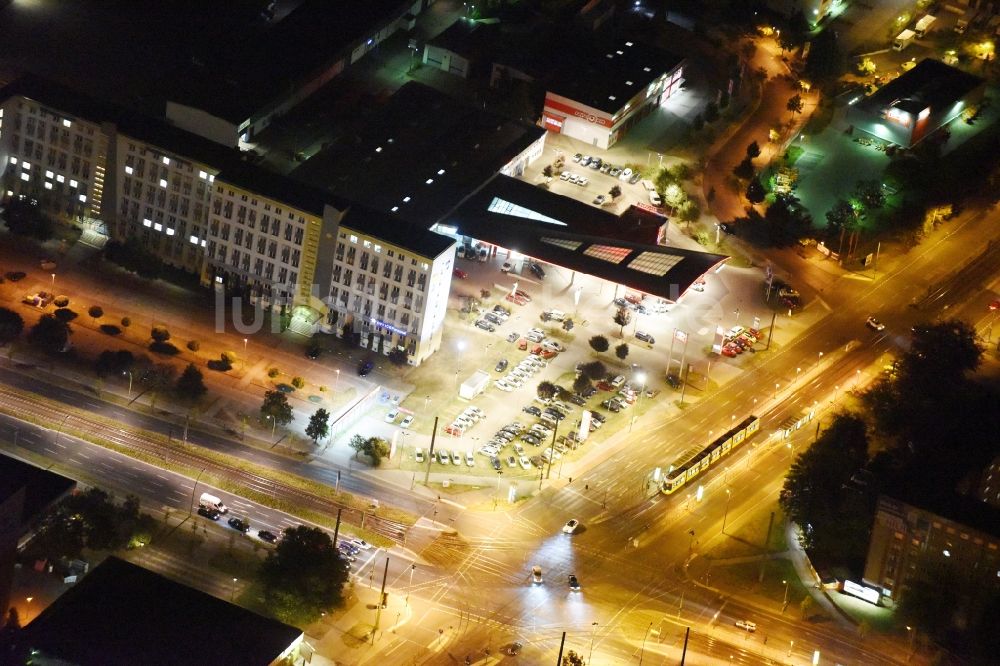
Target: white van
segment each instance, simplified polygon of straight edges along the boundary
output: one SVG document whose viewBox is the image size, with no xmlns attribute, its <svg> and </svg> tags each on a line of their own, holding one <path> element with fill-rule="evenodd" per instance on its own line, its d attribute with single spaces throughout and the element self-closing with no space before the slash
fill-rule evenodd
<svg viewBox="0 0 1000 666">
<path fill-rule="evenodd" d="M 229 509 L 221 500 L 221 499 L 208 493 L 203 493 L 200 498 L 200 506 L 203 508 L 215 510 L 223 514 L 227 513 Z"/>
</svg>

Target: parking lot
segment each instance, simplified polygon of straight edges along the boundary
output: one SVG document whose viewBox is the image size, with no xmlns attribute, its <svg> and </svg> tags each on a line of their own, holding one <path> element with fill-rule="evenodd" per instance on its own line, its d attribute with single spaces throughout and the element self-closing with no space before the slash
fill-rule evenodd
<svg viewBox="0 0 1000 666">
<path fill-rule="evenodd" d="M 548 467 L 545 451 L 553 446 L 553 476 L 561 463 L 575 458 L 611 433 L 630 426 L 634 415 L 668 404 L 679 398 L 680 384 L 668 385 L 666 380 L 671 338 L 676 327 L 689 334 L 686 361 L 703 371 L 717 324 L 735 325 L 731 306 L 727 306 L 733 281 L 759 293 L 760 275 L 738 270 L 710 277 L 676 304 L 669 305 L 601 280 L 542 263 L 543 279 L 531 272 L 530 261 L 503 250 L 488 249 L 482 261 L 477 247 L 473 259 L 458 259 L 449 309 L 448 334 L 442 348 L 437 386 L 441 401 L 430 414 L 417 390 L 402 407 L 417 415 L 404 444 L 401 467 L 415 471 L 425 471 L 433 416 L 440 417 L 431 472 L 488 476 L 500 471 L 508 478 L 538 478 L 539 464 Z M 609 382 L 594 381 L 594 391 L 585 397 L 573 393 L 577 365 L 597 360 L 606 367 Z M 462 384 L 480 370 L 490 377 L 482 393 L 468 400 L 458 397 Z M 560 405 L 537 400 L 537 387 L 544 380 L 563 388 Z M 590 437 L 582 446 L 575 437 L 584 409 L 603 417 L 587 429 Z M 628 308 L 633 320 L 622 328 L 612 320 L 620 304 Z M 607 337 L 609 351 L 597 354 L 587 342 L 595 335 Z M 713 361 L 720 377 L 728 364 L 741 364 L 748 355 Z M 678 374 L 683 345 L 678 343 L 673 351 L 673 374 Z M 623 360 L 614 355 L 616 345 L 628 344 L 628 356 Z M 743 307 L 743 322 L 748 324 L 755 313 L 749 304 Z M 417 463 L 415 451 L 420 448 L 424 462 Z"/>
</svg>

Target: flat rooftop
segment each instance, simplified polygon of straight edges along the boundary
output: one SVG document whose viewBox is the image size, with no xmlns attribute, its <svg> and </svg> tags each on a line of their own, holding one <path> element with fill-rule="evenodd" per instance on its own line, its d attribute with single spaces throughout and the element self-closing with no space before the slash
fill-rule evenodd
<svg viewBox="0 0 1000 666">
<path fill-rule="evenodd" d="M 465 104 L 421 83 L 411 82 L 403 86 L 382 105 L 358 115 L 358 124 L 293 171 L 292 177 L 347 197 L 377 211 L 388 212 L 424 227 L 430 227 L 513 159 L 545 134 L 545 130 L 534 125 L 506 118 Z"/>
<path fill-rule="evenodd" d="M 548 84 L 547 89 L 551 92 L 610 114 L 617 112 L 632 98 L 660 76 L 671 71 L 683 62 L 684 58 L 658 48 L 633 40 L 619 40 L 605 47 L 595 45 L 587 49 L 583 55 L 562 61 L 566 62 Z"/>
<path fill-rule="evenodd" d="M 961 70 L 934 59 L 925 58 L 912 69 L 891 81 L 874 93 L 859 102 L 858 106 L 872 112 L 879 112 L 885 108 L 894 107 L 915 114 L 929 107 L 936 111 L 953 104 L 960 100 L 970 92 L 985 83 L 984 79 Z"/>
<path fill-rule="evenodd" d="M 381 212 L 353 204 L 341 221 L 341 225 L 360 231 L 391 244 L 406 248 L 428 258 L 434 259 L 454 244 L 454 240 L 449 237 L 429 230 L 425 227 L 407 222 L 390 213 Z"/>
<path fill-rule="evenodd" d="M 555 194 L 514 178 L 498 175 L 445 219 L 442 224 L 457 228 L 458 233 L 501 246 L 540 260 L 593 276 L 674 302 L 699 278 L 725 261 L 728 256 L 657 245 L 652 242 L 637 242 L 631 232 L 619 233 L 622 218 L 570 198 Z"/>
<path fill-rule="evenodd" d="M 75 488 L 77 481 L 0 453 L 0 504 L 23 488 L 25 489 L 24 504 L 20 521 L 22 526 L 28 525 L 58 499 Z"/>
<path fill-rule="evenodd" d="M 357 44 L 403 14 L 412 3 L 401 0 L 305 0 L 284 18 L 271 22 L 259 20 L 203 46 L 170 77 L 179 84 L 170 99 L 202 109 L 218 117 L 237 123 L 246 120 L 280 96 L 290 92 L 290 87 L 307 75 L 343 57 L 347 58 L 344 66 L 350 65 L 350 51 Z"/>
<path fill-rule="evenodd" d="M 115 557 L 110 557 L 38 615 L 15 639 L 18 651 L 37 650 L 42 656 L 81 666 L 103 666 L 109 664 L 142 664 L 146 666 L 168 666 L 192 664 L 239 664 L 243 666 L 265 666 L 275 661 L 302 636 L 302 630 L 259 615 L 176 582 Z"/>
</svg>

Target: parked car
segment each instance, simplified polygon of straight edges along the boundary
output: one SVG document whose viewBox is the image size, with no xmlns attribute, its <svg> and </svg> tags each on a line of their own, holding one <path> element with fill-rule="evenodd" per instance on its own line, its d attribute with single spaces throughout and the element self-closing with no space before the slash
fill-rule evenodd
<svg viewBox="0 0 1000 666">
<path fill-rule="evenodd" d="M 414 458 L 415 462 L 419 463 L 423 463 L 425 461 L 425 457 L 423 449 L 417 446 L 414 451 Z"/>
<path fill-rule="evenodd" d="M 629 168 L 624 168 L 618 176 L 620 180 L 624 181 L 628 181 L 634 176 L 642 176 L 639 174 L 635 173 Z M 635 181 L 638 182 L 638 179 Z"/>
<path fill-rule="evenodd" d="M 496 329 L 495 325 L 483 319 L 480 319 L 475 322 L 476 327 L 489 332 L 494 332 Z"/>
<path fill-rule="evenodd" d="M 399 409 L 393 409 L 388 412 L 384 418 L 385 422 L 390 423 L 394 423 L 399 414 Z"/>
<path fill-rule="evenodd" d="M 366 377 L 371 372 L 374 367 L 374 363 L 370 360 L 365 360 L 360 366 L 358 372 L 359 376 Z"/>
<path fill-rule="evenodd" d="M 505 273 L 509 273 L 513 268 L 513 265 L 509 262 L 504 262 L 500 268 L 501 272 Z"/>
<path fill-rule="evenodd" d="M 599 193 L 592 202 L 595 205 L 602 206 L 609 199 L 604 195 Z"/>
<path fill-rule="evenodd" d="M 572 157 L 573 162 L 579 163 L 582 160 L 583 156 L 581 153 L 577 153 Z"/>
<path fill-rule="evenodd" d="M 497 363 L 495 367 L 495 372 L 503 372 L 508 366 L 508 361 L 505 359 L 500 359 Z"/>
<path fill-rule="evenodd" d="M 457 268 L 453 270 L 453 277 L 460 279 L 467 279 L 469 274 L 465 271 Z"/>
<path fill-rule="evenodd" d="M 576 184 L 580 186 L 585 186 L 589 183 L 589 179 L 587 177 L 583 176 L 578 176 L 575 181 Z"/>
<path fill-rule="evenodd" d="M 641 173 L 635 171 L 628 179 L 628 183 L 633 185 L 639 182 L 642 178 Z M 627 168 L 623 173 L 621 177 L 624 181 L 625 172 L 629 170 Z"/>
<path fill-rule="evenodd" d="M 655 344 L 655 338 L 651 335 L 642 331 L 637 331 L 635 334 L 635 338 L 649 344 Z"/>
<path fill-rule="evenodd" d="M 448 465 L 450 461 L 449 456 L 447 451 L 442 449 L 437 452 L 438 463 L 442 465 Z"/>
<path fill-rule="evenodd" d="M 406 429 L 410 427 L 413 422 L 415 417 L 412 415 L 406 415 L 400 424 L 400 428 Z"/>
</svg>

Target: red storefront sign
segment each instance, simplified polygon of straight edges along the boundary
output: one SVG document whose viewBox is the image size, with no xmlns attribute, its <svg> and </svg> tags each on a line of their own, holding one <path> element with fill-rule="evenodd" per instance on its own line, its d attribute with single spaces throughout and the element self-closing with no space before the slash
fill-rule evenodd
<svg viewBox="0 0 1000 666">
<path fill-rule="evenodd" d="M 592 123 L 607 127 L 612 127 L 612 121 L 608 119 L 590 113 L 586 111 L 580 110 L 547 97 L 545 101 L 545 107 L 564 112 L 569 115 L 580 118 Z"/>
</svg>

